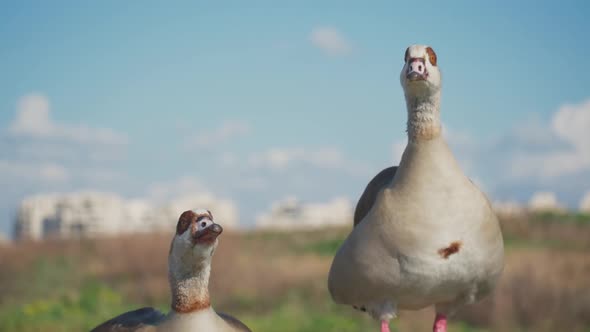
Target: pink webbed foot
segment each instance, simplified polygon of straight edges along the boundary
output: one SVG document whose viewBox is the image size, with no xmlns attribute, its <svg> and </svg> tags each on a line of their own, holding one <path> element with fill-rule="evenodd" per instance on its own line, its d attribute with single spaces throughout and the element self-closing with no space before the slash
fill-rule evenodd
<svg viewBox="0 0 590 332">
<path fill-rule="evenodd" d="M 381 332 L 390 332 L 388 321 L 384 320 L 382 320 L 381 323 Z"/>
<path fill-rule="evenodd" d="M 447 318 L 445 315 L 437 313 L 435 319 L 433 327 L 433 332 L 447 332 Z"/>
</svg>

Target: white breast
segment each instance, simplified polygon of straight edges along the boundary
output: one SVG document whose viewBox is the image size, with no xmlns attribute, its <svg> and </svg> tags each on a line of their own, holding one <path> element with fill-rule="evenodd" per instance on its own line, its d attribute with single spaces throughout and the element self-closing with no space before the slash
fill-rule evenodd
<svg viewBox="0 0 590 332">
<path fill-rule="evenodd" d="M 233 332 L 234 330 L 221 318 L 217 314 L 210 306 L 209 308 L 186 314 L 177 314 L 172 312 L 165 322 L 158 327 L 158 332 L 193 332 L 197 331 L 218 332 Z"/>
</svg>

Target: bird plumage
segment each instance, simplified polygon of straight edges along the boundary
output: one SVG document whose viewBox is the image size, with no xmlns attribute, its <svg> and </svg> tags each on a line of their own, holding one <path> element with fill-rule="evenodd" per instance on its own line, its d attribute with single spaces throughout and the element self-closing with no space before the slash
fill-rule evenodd
<svg viewBox="0 0 590 332">
<path fill-rule="evenodd" d="M 408 143 L 398 167 L 385 168 L 370 181 L 360 198 L 355 211 L 353 229 L 334 257 L 328 279 L 328 288 L 335 302 L 365 309 L 375 318 L 382 321 L 382 331 L 386 331 L 387 322 L 395 316 L 397 309 L 419 309 L 432 305 L 436 305 L 437 317 L 434 325 L 437 332 L 446 329 L 446 317 L 462 305 L 474 302 L 489 293 L 493 288 L 503 269 L 503 240 L 497 219 L 486 196 L 465 176 L 441 134 L 440 109 L 441 78 L 436 55 L 430 46 L 415 45 L 408 48 L 400 78 L 405 94 L 408 113 Z"/>
<path fill-rule="evenodd" d="M 152 308 L 144 308 L 122 314 L 97 326 L 90 332 L 191 332 L 196 331 L 219 332 L 251 332 L 249 328 L 236 318 L 224 313 L 218 313 L 211 307 L 208 287 L 211 265 L 211 260 L 218 243 L 217 237 L 221 234 L 223 230 L 220 225 L 213 222 L 211 211 L 200 209 L 186 211 L 180 216 L 176 229 L 176 233 L 172 241 L 169 253 L 169 280 L 172 294 L 171 311 L 166 315 Z"/>
</svg>

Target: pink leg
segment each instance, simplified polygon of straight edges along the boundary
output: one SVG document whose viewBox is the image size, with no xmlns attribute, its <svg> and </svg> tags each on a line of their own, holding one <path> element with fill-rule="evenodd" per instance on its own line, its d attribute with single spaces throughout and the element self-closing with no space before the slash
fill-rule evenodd
<svg viewBox="0 0 590 332">
<path fill-rule="evenodd" d="M 447 318 L 445 315 L 437 313 L 436 315 L 435 322 L 434 320 L 433 332 L 446 332 L 447 330 Z"/>
<path fill-rule="evenodd" d="M 381 323 L 381 332 L 390 332 L 388 321 L 384 320 L 382 320 Z"/>
</svg>

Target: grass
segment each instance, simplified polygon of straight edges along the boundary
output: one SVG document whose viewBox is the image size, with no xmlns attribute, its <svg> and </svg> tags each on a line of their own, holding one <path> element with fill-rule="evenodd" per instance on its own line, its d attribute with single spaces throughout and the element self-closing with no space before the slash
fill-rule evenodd
<svg viewBox="0 0 590 332">
<path fill-rule="evenodd" d="M 166 263 L 170 234 L 143 235 L 82 241 L 58 241 L 38 243 L 23 243 L 0 249 L 0 332 L 28 331 L 60 332 L 87 331 L 97 324 L 122 312 L 145 306 L 154 306 L 166 312 L 169 305 Z M 365 314 L 332 302 L 326 288 L 326 277 L 332 257 L 350 229 L 327 229 L 295 232 L 251 232 L 240 234 L 225 232 L 214 258 L 210 289 L 216 310 L 232 313 L 257 332 L 378 331 L 378 324 Z M 504 274 L 494 293 L 484 301 L 461 310 L 451 321 L 450 330 L 468 332 L 499 331 L 590 331 L 590 224 L 569 221 L 559 222 L 556 218 L 530 216 L 501 221 L 508 249 Z M 430 308 L 415 312 L 402 312 L 392 325 L 392 331 L 428 331 L 434 314 Z"/>
<path fill-rule="evenodd" d="M 23 332 L 34 331 L 89 331 L 95 324 L 95 316 L 110 316 L 114 312 L 121 312 L 133 309 L 132 305 L 124 303 L 122 296 L 113 290 L 99 283 L 91 283 L 84 286 L 77 292 L 46 299 L 36 299 L 22 305 L 12 307 L 0 313 L 0 331 L 19 331 Z"/>
<path fill-rule="evenodd" d="M 338 249 L 343 243 L 343 239 L 339 237 L 338 238 L 330 239 L 325 240 L 316 242 L 311 244 L 306 248 L 305 248 L 308 252 L 323 256 L 334 256 Z"/>
<path fill-rule="evenodd" d="M 243 319 L 250 327 L 254 331 L 275 331 L 296 332 L 329 331 L 354 331 L 369 330 L 376 324 L 368 320 L 355 318 L 353 315 L 339 314 L 335 314 L 343 308 L 336 308 L 328 303 L 324 302 L 312 302 L 311 307 L 309 299 L 303 292 L 295 290 L 288 293 L 272 311 L 263 315 L 254 315 L 244 314 Z"/>
<path fill-rule="evenodd" d="M 572 213 L 568 212 L 561 212 L 547 211 L 545 212 L 541 212 L 534 214 L 534 218 L 539 222 L 562 223 L 570 223 L 577 224 L 586 225 L 590 224 L 590 213 L 576 212 Z"/>
</svg>

